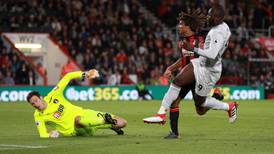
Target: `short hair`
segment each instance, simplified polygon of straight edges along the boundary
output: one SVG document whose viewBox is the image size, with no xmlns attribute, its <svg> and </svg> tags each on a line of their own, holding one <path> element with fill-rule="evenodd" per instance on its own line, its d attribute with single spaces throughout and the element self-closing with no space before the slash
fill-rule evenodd
<svg viewBox="0 0 274 154">
<path fill-rule="evenodd" d="M 222 20 L 224 19 L 225 13 L 225 12 L 223 8 L 220 4 L 214 4 L 212 7 L 212 11 L 214 12 L 214 16 L 215 15 Z"/>
<path fill-rule="evenodd" d="M 30 102 L 30 99 L 34 96 L 40 97 L 41 96 L 39 92 L 35 91 L 30 91 L 32 92 L 28 93 L 27 97 L 27 101 Z"/>
<path fill-rule="evenodd" d="M 180 21 L 182 20 L 186 25 L 190 27 L 192 31 L 197 32 L 201 31 L 202 29 L 205 25 L 207 21 L 206 17 L 207 16 L 202 13 L 201 13 L 200 9 L 198 9 L 190 13 L 186 13 L 182 11 L 183 12 L 179 13 L 179 18 L 178 16 L 177 20 Z"/>
</svg>

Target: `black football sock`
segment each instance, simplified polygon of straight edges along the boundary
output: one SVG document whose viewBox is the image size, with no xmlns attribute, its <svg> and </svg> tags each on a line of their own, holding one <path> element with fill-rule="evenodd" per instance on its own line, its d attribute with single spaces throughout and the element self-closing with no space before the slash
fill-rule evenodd
<svg viewBox="0 0 274 154">
<path fill-rule="evenodd" d="M 178 132 L 178 124 L 179 112 L 179 108 L 172 108 L 174 109 L 170 109 L 170 125 L 172 132 L 176 134 L 176 135 L 180 134 Z"/>
</svg>

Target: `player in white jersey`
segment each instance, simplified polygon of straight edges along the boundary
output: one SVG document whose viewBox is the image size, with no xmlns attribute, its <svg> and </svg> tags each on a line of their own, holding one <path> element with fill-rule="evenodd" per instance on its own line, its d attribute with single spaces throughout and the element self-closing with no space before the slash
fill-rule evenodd
<svg viewBox="0 0 274 154">
<path fill-rule="evenodd" d="M 207 18 L 208 23 L 211 28 L 206 37 L 204 45 L 204 49 L 190 46 L 189 42 L 185 41 L 183 43 L 183 48 L 188 51 L 192 51 L 198 54 L 200 58 L 193 59 L 190 64 L 186 65 L 181 71 L 175 78 L 171 84 L 169 88 L 162 101 L 161 107 L 156 115 L 143 119 L 145 122 L 154 123 L 161 123 L 165 122 L 164 116 L 174 100 L 179 96 L 180 89 L 189 84 L 195 83 L 195 94 L 193 94 L 194 101 L 196 106 L 200 108 L 201 113 L 205 114 L 209 109 L 220 110 L 224 110 L 228 112 L 229 120 L 230 123 L 235 123 L 237 116 L 237 108 L 238 104 L 236 102 L 230 103 L 225 103 L 218 100 L 214 98 L 209 96 L 210 91 L 220 78 L 222 69 L 221 57 L 227 47 L 228 43 L 231 33 L 229 28 L 225 22 L 223 22 L 224 16 L 224 11 L 221 5 L 215 5 L 209 10 Z"/>
</svg>

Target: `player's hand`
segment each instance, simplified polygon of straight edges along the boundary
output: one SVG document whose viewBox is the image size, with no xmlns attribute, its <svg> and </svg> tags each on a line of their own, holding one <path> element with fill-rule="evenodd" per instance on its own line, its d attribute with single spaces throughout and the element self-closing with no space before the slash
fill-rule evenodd
<svg viewBox="0 0 274 154">
<path fill-rule="evenodd" d="M 163 75 L 165 75 L 163 76 L 169 80 L 173 79 L 172 78 L 172 71 L 168 68 L 167 68 Z"/>
<path fill-rule="evenodd" d="M 195 48 L 191 47 L 189 41 L 184 40 L 182 43 L 183 48 L 188 51 L 193 51 L 194 49 Z"/>
<path fill-rule="evenodd" d="M 90 79 L 96 78 L 100 76 L 98 71 L 96 69 L 92 69 L 87 72 L 86 71 L 86 76 L 89 80 Z"/>
<path fill-rule="evenodd" d="M 60 134 L 59 133 L 58 131 L 54 130 L 50 132 L 49 135 L 50 138 L 58 138 Z"/>
</svg>

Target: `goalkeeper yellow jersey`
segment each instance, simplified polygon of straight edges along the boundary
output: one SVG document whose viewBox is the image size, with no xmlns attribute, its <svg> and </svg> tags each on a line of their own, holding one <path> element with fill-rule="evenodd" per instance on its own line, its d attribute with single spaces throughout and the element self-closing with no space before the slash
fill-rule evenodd
<svg viewBox="0 0 274 154">
<path fill-rule="evenodd" d="M 75 131 L 74 127 L 75 117 L 77 116 L 81 116 L 83 109 L 70 103 L 66 98 L 64 98 L 63 92 L 66 87 L 71 80 L 73 79 L 82 77 L 82 72 L 80 71 L 76 71 L 78 72 L 72 72 L 65 75 L 55 88 L 50 91 L 44 99 L 44 101 L 48 104 L 46 109 L 42 111 L 40 111 L 36 109 L 34 115 L 35 122 L 37 126 L 40 136 L 41 137 L 45 138 L 49 137 L 49 134 L 47 130 L 46 125 L 50 126 L 64 136 L 70 136 L 75 135 Z"/>
</svg>

